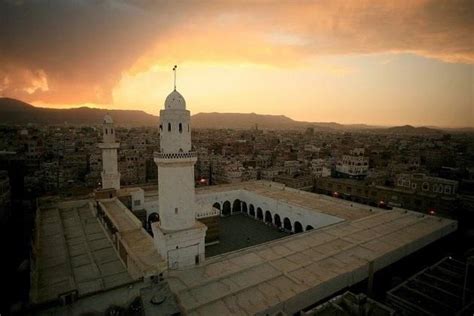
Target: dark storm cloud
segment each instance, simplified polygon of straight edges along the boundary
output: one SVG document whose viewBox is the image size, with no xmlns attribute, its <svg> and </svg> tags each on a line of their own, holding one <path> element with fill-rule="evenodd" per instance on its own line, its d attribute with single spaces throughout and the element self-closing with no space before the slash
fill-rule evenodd
<svg viewBox="0 0 474 316">
<path fill-rule="evenodd" d="M 117 1 L 57 1 L 9 1 L 0 3 L 0 86 L 4 95 L 12 94 L 16 96 L 33 97 L 47 102 L 59 99 L 66 103 L 73 102 L 109 102 L 111 88 L 119 78 L 122 71 L 131 65 L 156 38 L 159 33 L 166 30 L 168 20 L 174 17 L 170 9 L 163 12 L 147 6 Z M 28 96 L 27 88 L 32 88 L 32 82 L 40 80 L 42 75 L 46 75 L 49 90 L 38 88 L 34 94 Z M 147 9 L 153 9 L 152 15 Z"/>
</svg>

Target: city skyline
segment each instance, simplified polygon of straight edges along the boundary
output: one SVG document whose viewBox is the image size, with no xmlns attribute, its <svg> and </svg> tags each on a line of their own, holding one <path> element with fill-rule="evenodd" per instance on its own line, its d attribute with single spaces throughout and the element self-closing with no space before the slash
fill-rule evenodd
<svg viewBox="0 0 474 316">
<path fill-rule="evenodd" d="M 38 106 L 61 108 L 85 106 L 115 109 L 137 109 L 156 115 L 173 85 L 172 66 L 178 64 L 178 90 L 187 96 L 188 106 L 192 112 L 251 113 L 284 115 L 299 121 L 378 124 L 453 127 L 474 126 L 473 97 L 473 69 L 474 55 L 471 35 L 473 28 L 472 10 L 468 1 L 450 2 L 424 1 L 397 3 L 374 2 L 341 3 L 303 2 L 298 6 L 270 1 L 256 4 L 239 2 L 227 3 L 214 2 L 142 3 L 138 2 L 66 3 L 57 1 L 28 3 L 9 1 L 0 4 L 3 14 L 1 39 L 9 49 L 0 53 L 0 96 L 17 98 Z"/>
</svg>

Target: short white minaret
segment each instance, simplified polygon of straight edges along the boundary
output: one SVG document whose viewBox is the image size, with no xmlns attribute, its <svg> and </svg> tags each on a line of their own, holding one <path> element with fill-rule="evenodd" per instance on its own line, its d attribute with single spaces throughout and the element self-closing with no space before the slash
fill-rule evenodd
<svg viewBox="0 0 474 316">
<path fill-rule="evenodd" d="M 102 181 L 102 189 L 108 189 L 112 188 L 116 189 L 120 189 L 120 173 L 118 172 L 117 153 L 117 149 L 119 148 L 120 144 L 115 141 L 115 131 L 113 122 L 112 117 L 108 114 L 104 115 L 103 128 L 103 142 L 99 143 L 98 147 L 102 149 L 102 171 L 101 175 Z"/>
<path fill-rule="evenodd" d="M 164 109 L 160 111 L 160 152 L 156 152 L 154 160 L 158 168 L 158 199 L 160 222 L 154 224 L 153 229 L 155 243 L 161 256 L 168 261 L 168 268 L 177 269 L 192 266 L 204 261 L 204 251 L 206 226 L 195 219 L 196 213 L 194 178 L 194 166 L 197 160 L 197 155 L 192 151 L 191 142 L 190 111 L 186 110 L 186 103 L 182 95 L 177 91 L 176 86 L 166 99 Z M 176 66 L 172 69 L 176 71 Z"/>
</svg>

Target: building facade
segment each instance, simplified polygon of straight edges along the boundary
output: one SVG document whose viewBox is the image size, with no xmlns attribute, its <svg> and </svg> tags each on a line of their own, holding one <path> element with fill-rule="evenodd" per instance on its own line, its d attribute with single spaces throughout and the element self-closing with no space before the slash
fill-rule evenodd
<svg viewBox="0 0 474 316">
<path fill-rule="evenodd" d="M 357 148 L 350 151 L 349 155 L 343 155 L 341 160 L 337 162 L 336 169 L 336 174 L 339 176 L 351 178 L 363 178 L 367 176 L 368 172 L 369 165 L 369 161 L 368 157 L 364 156 L 365 152 L 363 148 Z"/>
</svg>

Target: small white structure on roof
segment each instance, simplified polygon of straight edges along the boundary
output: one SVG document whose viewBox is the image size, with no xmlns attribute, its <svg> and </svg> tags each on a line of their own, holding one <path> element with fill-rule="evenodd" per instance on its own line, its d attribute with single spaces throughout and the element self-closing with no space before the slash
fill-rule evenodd
<svg viewBox="0 0 474 316">
<path fill-rule="evenodd" d="M 101 175 L 102 181 L 102 189 L 110 189 L 112 188 L 117 190 L 120 189 L 120 174 L 118 170 L 117 155 L 117 150 L 120 146 L 120 144 L 116 142 L 114 125 L 112 117 L 108 114 L 105 114 L 103 122 L 103 142 L 99 143 L 98 147 L 102 149 L 102 166 L 103 166 Z"/>
</svg>

